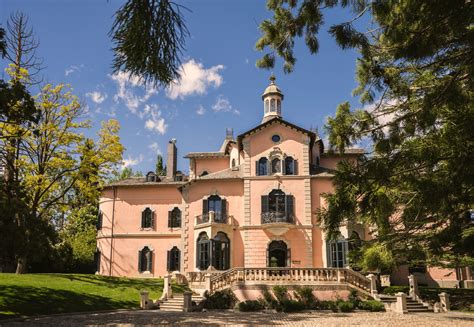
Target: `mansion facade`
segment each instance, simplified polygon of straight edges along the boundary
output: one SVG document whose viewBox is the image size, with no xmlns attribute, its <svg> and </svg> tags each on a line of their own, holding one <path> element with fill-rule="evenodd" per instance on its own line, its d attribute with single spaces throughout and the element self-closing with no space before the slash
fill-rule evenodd
<svg viewBox="0 0 474 327">
<path fill-rule="evenodd" d="M 189 161 L 189 176 L 177 171 L 177 147 L 174 139 L 168 143 L 167 176 L 158 176 L 151 172 L 144 177 L 135 177 L 115 182 L 105 187 L 101 197 L 97 243 L 98 273 L 103 275 L 137 277 L 158 277 L 174 272 L 186 273 L 213 270 L 226 270 L 237 267 L 288 267 L 301 268 L 324 267 L 346 267 L 350 238 L 370 239 L 370 229 L 362 225 L 341 226 L 340 240 L 329 242 L 319 224 L 317 212 L 326 205 L 323 194 L 333 192 L 332 178 L 337 165 L 342 160 L 355 161 L 365 152 L 361 149 L 349 149 L 343 154 L 325 151 L 325 146 L 316 133 L 282 119 L 283 94 L 272 77 L 271 82 L 262 95 L 263 119 L 260 124 L 234 137 L 229 130 L 218 152 L 191 152 L 185 156 Z M 408 273 L 399 272 L 400 283 L 406 283 Z M 441 272 L 432 278 L 442 279 L 447 274 Z M 453 275 L 447 279 L 457 279 Z"/>
</svg>

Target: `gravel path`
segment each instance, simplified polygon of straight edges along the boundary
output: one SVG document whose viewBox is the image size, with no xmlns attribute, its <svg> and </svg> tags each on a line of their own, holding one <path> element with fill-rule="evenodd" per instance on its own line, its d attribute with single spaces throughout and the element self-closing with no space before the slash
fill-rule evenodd
<svg viewBox="0 0 474 327">
<path fill-rule="evenodd" d="M 227 311 L 216 311 L 192 313 L 149 311 L 122 311 L 103 313 L 68 315 L 35 318 L 19 321 L 0 322 L 0 326 L 114 326 L 151 326 L 174 325 L 197 326 L 207 325 L 214 326 L 226 325 L 243 326 L 281 325 L 298 326 L 395 326 L 399 327 L 412 326 L 444 326 L 474 326 L 474 314 L 453 312 L 443 314 L 427 313 L 422 313 L 401 315 L 393 313 L 369 313 L 365 312 L 345 313 L 310 312 L 290 314 L 270 312 L 246 313 Z"/>
</svg>

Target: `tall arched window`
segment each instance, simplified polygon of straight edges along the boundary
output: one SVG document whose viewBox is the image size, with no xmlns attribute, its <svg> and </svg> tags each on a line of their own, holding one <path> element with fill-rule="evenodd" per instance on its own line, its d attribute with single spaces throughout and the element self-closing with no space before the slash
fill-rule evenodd
<svg viewBox="0 0 474 327">
<path fill-rule="evenodd" d="M 153 267 L 152 263 L 153 259 L 153 254 L 151 249 L 147 246 L 146 245 L 143 249 L 138 252 L 138 268 L 139 272 L 152 272 L 152 267 Z"/>
<path fill-rule="evenodd" d="M 290 256 L 290 251 L 287 246 L 286 242 L 279 240 L 281 241 L 273 241 L 268 245 L 267 254 L 267 267 L 286 267 L 290 266 L 291 259 Z"/>
<path fill-rule="evenodd" d="M 226 201 L 225 199 L 221 199 L 218 195 L 213 195 L 203 200 L 203 218 L 208 220 L 209 216 L 209 212 L 212 211 L 214 212 L 214 221 L 217 222 L 225 222 L 227 218 L 227 208 Z"/>
<path fill-rule="evenodd" d="M 153 216 L 153 211 L 149 208 L 147 207 L 146 209 L 142 211 L 141 227 L 144 228 L 152 228 L 153 226 L 154 221 Z"/>
<path fill-rule="evenodd" d="M 276 101 L 275 99 L 271 99 L 271 104 L 270 111 L 272 112 L 276 112 Z"/>
<path fill-rule="evenodd" d="M 181 227 L 181 210 L 178 208 L 176 207 L 172 209 L 174 210 L 169 211 L 168 214 L 168 227 L 173 228 L 177 228 Z"/>
<path fill-rule="evenodd" d="M 278 158 L 274 158 L 271 162 L 272 174 L 281 173 L 281 160 Z"/>
<path fill-rule="evenodd" d="M 215 269 L 220 270 L 226 270 L 230 268 L 230 242 L 226 234 L 222 232 L 218 232 L 216 236 L 212 240 L 212 265 Z"/>
<path fill-rule="evenodd" d="M 267 195 L 261 196 L 261 218 L 263 224 L 268 223 L 277 223 L 281 222 L 288 223 L 294 223 L 294 197 L 291 195 L 286 195 L 282 190 L 278 189 L 274 189 Z"/>
<path fill-rule="evenodd" d="M 257 161 L 257 165 L 256 172 L 257 176 L 263 176 L 268 175 L 268 159 L 264 157 L 262 158 L 261 158 Z"/>
<path fill-rule="evenodd" d="M 269 112 L 269 100 L 267 100 L 269 99 L 265 100 L 265 114 Z"/>
<path fill-rule="evenodd" d="M 167 270 L 171 272 L 172 271 L 179 271 L 180 269 L 180 251 L 175 245 L 172 249 L 167 252 Z"/>
<path fill-rule="evenodd" d="M 203 233 L 200 233 L 197 240 L 196 249 L 196 266 L 201 270 L 205 270 L 209 267 L 210 263 L 210 241 L 206 232 L 201 232 Z"/>
<path fill-rule="evenodd" d="M 277 99 L 277 112 L 280 116 L 281 114 L 281 100 Z"/>
<path fill-rule="evenodd" d="M 284 174 L 287 175 L 296 175 L 296 165 L 295 160 L 291 157 L 286 157 L 284 161 L 285 165 L 284 170 Z"/>
</svg>

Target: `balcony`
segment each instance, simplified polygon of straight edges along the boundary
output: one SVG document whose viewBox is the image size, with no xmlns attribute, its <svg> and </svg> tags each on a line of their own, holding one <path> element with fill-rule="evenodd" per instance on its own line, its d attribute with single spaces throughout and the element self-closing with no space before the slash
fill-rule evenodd
<svg viewBox="0 0 474 327">
<path fill-rule="evenodd" d="M 293 214 L 284 212 L 265 212 L 261 213 L 261 223 L 263 224 L 284 223 L 293 224 L 294 222 L 294 218 Z"/>
<path fill-rule="evenodd" d="M 210 211 L 208 213 L 196 216 L 195 223 L 196 227 L 198 225 L 210 223 L 227 224 L 228 224 L 229 218 L 227 215 L 223 215 L 219 212 Z"/>
</svg>

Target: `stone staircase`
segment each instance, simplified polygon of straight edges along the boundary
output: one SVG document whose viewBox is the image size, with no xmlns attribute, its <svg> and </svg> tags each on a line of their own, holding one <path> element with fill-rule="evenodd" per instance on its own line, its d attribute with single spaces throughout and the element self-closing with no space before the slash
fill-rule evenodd
<svg viewBox="0 0 474 327">
<path fill-rule="evenodd" d="M 408 313 L 430 312 L 433 312 L 433 310 L 430 310 L 428 306 L 424 304 L 412 299 L 411 297 L 407 297 L 407 309 Z"/>
<path fill-rule="evenodd" d="M 168 299 L 160 304 L 160 310 L 162 311 L 177 312 L 183 312 L 184 302 L 184 298 L 183 294 L 175 294 L 174 293 L 173 298 Z M 192 301 L 198 303 L 203 300 L 202 296 L 192 294 Z"/>
</svg>

